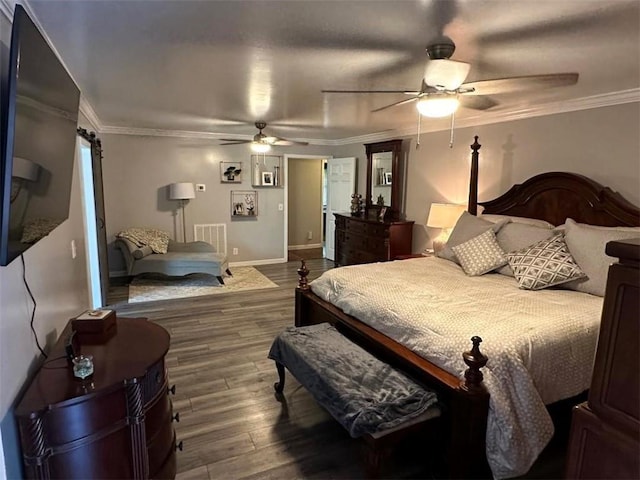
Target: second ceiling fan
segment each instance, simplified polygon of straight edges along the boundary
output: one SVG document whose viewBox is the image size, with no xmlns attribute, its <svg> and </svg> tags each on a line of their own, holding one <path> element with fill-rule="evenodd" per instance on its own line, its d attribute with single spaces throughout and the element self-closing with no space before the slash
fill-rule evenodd
<svg viewBox="0 0 640 480">
<path fill-rule="evenodd" d="M 412 97 L 372 110 L 375 112 L 417 101 L 417 109 L 423 115 L 429 117 L 442 117 L 450 115 L 461 105 L 467 108 L 485 110 L 499 104 L 488 96 L 577 84 L 579 73 L 558 73 L 512 77 L 464 83 L 470 69 L 470 64 L 450 59 L 455 50 L 455 44 L 449 37 L 443 36 L 425 48 L 429 59 L 425 68 L 425 72 L 419 91 L 403 90 L 322 90 L 323 93 L 403 93 Z"/>
<path fill-rule="evenodd" d="M 272 145 L 286 146 L 293 145 L 308 145 L 308 142 L 295 141 L 274 136 L 270 136 L 263 133 L 263 131 L 266 127 L 266 122 L 258 121 L 254 125 L 259 130 L 257 134 L 254 135 L 252 140 L 246 139 L 221 139 L 222 142 L 221 145 L 227 145 L 250 144 L 251 149 L 256 153 L 265 153 L 269 151 Z"/>
</svg>

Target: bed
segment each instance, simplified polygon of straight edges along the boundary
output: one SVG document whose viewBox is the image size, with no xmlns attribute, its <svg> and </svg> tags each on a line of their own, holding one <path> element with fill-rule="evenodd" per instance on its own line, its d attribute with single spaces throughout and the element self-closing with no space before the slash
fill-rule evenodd
<svg viewBox="0 0 640 480">
<path fill-rule="evenodd" d="M 588 388 L 603 299 L 593 294 L 557 288 L 532 292 L 520 290 L 514 278 L 494 273 L 467 279 L 459 266 L 438 257 L 345 267 L 331 270 L 310 285 L 306 282 L 306 266 L 300 268 L 300 283 L 296 291 L 295 325 L 302 326 L 326 322 L 334 323 L 343 333 L 387 362 L 404 370 L 420 381 L 436 389 L 448 412 L 448 463 L 450 476 L 460 478 L 494 477 L 507 478 L 523 474 L 552 435 L 553 427 L 546 415 L 545 406 L 570 397 Z M 479 205 L 483 207 L 483 216 L 489 214 L 542 220 L 555 225 L 595 225 L 609 227 L 640 227 L 640 210 L 613 191 L 584 176 L 565 172 L 550 172 L 533 177 L 492 201 L 477 203 L 478 145 L 477 136 L 472 148 L 469 212 L 475 214 Z M 504 322 L 517 317 L 520 323 L 536 330 L 538 320 L 527 315 L 528 310 L 541 310 L 550 325 L 537 329 L 535 336 L 547 335 L 550 347 L 540 348 L 528 338 L 515 347 L 505 342 L 510 336 L 517 340 L 522 333 L 498 328 L 491 330 L 491 318 L 473 318 L 478 307 L 502 318 Z M 447 336 L 450 322 L 446 294 L 467 302 L 467 312 L 450 342 Z M 428 306 L 415 307 L 418 297 L 432 297 L 440 318 L 430 318 L 432 325 L 418 325 L 402 316 L 426 318 Z M 430 278 L 408 284 L 402 277 L 403 271 L 431 272 Z M 513 298 L 518 307 L 514 308 L 482 293 L 484 283 L 501 298 Z M 553 325 L 560 324 L 572 343 L 563 343 Z M 353 287 L 344 287 L 349 277 L 358 279 Z M 517 355 L 528 348 L 526 359 L 520 363 Z M 542 383 L 545 377 L 555 377 L 550 386 Z M 562 311 L 572 311 L 571 319 L 565 321 Z M 447 293 L 432 288 L 429 283 L 440 285 Z M 381 291 L 397 292 L 387 297 L 380 295 Z M 444 347 L 433 339 L 444 338 Z M 345 290 L 347 299 L 339 297 Z M 372 280 L 361 280 L 368 274 Z"/>
</svg>

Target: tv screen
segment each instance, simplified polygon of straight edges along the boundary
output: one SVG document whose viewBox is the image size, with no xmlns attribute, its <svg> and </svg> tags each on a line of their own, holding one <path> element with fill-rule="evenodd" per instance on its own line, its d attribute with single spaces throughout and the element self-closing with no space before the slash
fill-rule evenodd
<svg viewBox="0 0 640 480">
<path fill-rule="evenodd" d="M 5 266 L 27 249 L 42 239 L 68 218 L 75 153 L 80 92 L 64 67 L 21 5 L 16 5 L 13 23 L 8 65 L 3 65 L 8 75 L 3 83 L 2 102 L 1 198 L 0 223 L 0 265 Z"/>
</svg>

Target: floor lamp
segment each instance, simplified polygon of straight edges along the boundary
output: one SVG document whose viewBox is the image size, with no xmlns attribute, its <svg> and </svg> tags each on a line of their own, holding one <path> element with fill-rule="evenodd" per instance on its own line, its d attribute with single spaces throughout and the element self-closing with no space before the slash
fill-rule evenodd
<svg viewBox="0 0 640 480">
<path fill-rule="evenodd" d="M 185 182 L 171 184 L 169 190 L 169 198 L 172 200 L 178 200 L 181 202 L 182 218 L 183 242 L 186 242 L 185 208 L 186 199 L 187 200 L 195 198 L 195 191 L 193 183 Z"/>
</svg>

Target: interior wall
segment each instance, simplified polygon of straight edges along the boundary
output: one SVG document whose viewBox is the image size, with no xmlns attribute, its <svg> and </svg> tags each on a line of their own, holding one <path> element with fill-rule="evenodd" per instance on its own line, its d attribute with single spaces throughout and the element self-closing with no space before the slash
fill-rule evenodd
<svg viewBox="0 0 640 480">
<path fill-rule="evenodd" d="M 124 262 L 120 253 L 112 247 L 116 233 L 129 227 L 144 226 L 159 228 L 170 232 L 173 238 L 181 238 L 182 225 L 178 202 L 168 200 L 168 185 L 175 182 L 191 182 L 205 185 L 205 192 L 196 192 L 196 198 L 188 201 L 185 209 L 187 241 L 193 240 L 193 223 L 227 223 L 227 230 L 229 259 L 231 263 L 266 263 L 286 260 L 283 255 L 285 210 L 279 210 L 279 204 L 285 204 L 284 188 L 252 187 L 251 153 L 248 145 L 220 146 L 217 140 L 126 135 L 101 135 L 104 153 L 103 170 L 110 271 L 112 275 L 124 274 Z M 258 194 L 258 215 L 254 218 L 231 219 L 231 191 L 255 190 Z M 220 162 L 242 162 L 242 183 L 221 183 Z M 269 154 L 329 155 L 331 149 L 323 146 L 298 146 L 285 149 L 275 149 Z M 233 255 L 233 248 L 238 248 L 238 255 Z"/>
<path fill-rule="evenodd" d="M 322 214 L 321 210 L 322 202 L 322 175 L 323 159 L 288 158 L 288 178 L 289 182 L 288 191 L 288 247 L 301 247 L 321 244 Z"/>
<path fill-rule="evenodd" d="M 79 169 L 76 161 L 74 168 L 69 218 L 43 239 L 24 253 L 25 268 L 24 273 L 37 303 L 33 325 L 41 344 L 45 349 L 54 343 L 69 319 L 87 309 L 89 297 L 87 283 L 85 239 L 82 214 Z M 34 306 L 23 282 L 23 269 L 21 261 L 19 257 L 5 267 L 0 267 L 0 385 L 0 430 L 1 434 L 0 451 L 5 454 L 0 462 L 0 478 L 21 478 L 21 462 L 18 435 L 13 415 L 13 408 L 25 384 L 42 360 L 29 325 Z M 11 21 L 0 13 L 0 26 L 1 74 L 4 80 L 7 76 L 8 52 L 10 41 Z M 70 244 L 72 240 L 76 242 L 77 256 L 72 260 Z"/>
</svg>

